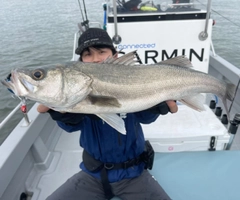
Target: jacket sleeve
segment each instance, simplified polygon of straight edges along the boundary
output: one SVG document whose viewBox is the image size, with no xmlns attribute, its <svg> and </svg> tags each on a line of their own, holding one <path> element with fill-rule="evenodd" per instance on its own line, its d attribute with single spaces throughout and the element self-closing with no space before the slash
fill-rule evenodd
<svg viewBox="0 0 240 200">
<path fill-rule="evenodd" d="M 59 126 L 60 127 L 64 130 L 68 132 L 73 132 L 81 129 L 81 126 L 85 116 L 84 114 L 76 113 L 61 113 L 50 109 L 48 112 L 52 118 L 52 119 L 56 121 Z"/>
<path fill-rule="evenodd" d="M 170 112 L 169 108 L 166 102 L 163 102 L 153 107 L 143 111 L 137 112 L 135 114 L 138 119 L 140 123 L 147 124 L 154 122 L 159 116 L 160 115 L 164 115 L 168 113 L 169 112 Z"/>
</svg>

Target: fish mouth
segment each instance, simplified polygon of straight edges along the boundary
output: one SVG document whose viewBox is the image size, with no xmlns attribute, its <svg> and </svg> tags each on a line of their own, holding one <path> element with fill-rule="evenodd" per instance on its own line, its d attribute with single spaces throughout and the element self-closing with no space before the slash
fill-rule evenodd
<svg viewBox="0 0 240 200">
<path fill-rule="evenodd" d="M 12 79 L 12 73 L 11 73 L 8 78 L 7 78 L 3 80 L 1 80 L 1 83 L 8 88 L 8 90 L 16 95 L 17 95 L 17 90 L 14 83 Z"/>
<path fill-rule="evenodd" d="M 25 88 L 27 92 L 33 92 L 34 88 L 34 87 L 31 83 L 26 80 L 22 78 L 19 79 L 19 80 L 24 88 Z"/>
<path fill-rule="evenodd" d="M 13 93 L 17 96 L 24 96 L 28 93 L 33 91 L 34 90 L 34 86 L 26 80 L 25 79 L 20 77 L 17 72 L 16 70 L 13 70 L 8 78 L 1 80 L 1 83 L 8 88 L 9 91 Z"/>
</svg>

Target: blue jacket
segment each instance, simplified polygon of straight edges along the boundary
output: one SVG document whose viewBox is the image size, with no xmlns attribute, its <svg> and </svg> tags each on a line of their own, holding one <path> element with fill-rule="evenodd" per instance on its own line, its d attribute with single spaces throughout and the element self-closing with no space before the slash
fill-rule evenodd
<svg viewBox="0 0 240 200">
<path fill-rule="evenodd" d="M 159 114 L 166 114 L 170 111 L 165 101 L 156 106 L 147 110 L 139 112 L 127 114 L 128 115 L 122 117 L 125 122 L 125 127 L 127 132 L 126 135 L 122 135 L 99 118 L 95 115 L 84 114 L 74 113 L 61 113 L 51 110 L 48 111 L 53 119 L 57 121 L 58 125 L 63 129 L 68 132 L 73 132 L 79 130 L 81 131 L 80 140 L 79 139 L 80 146 L 84 148 L 88 153 L 98 160 L 105 163 L 122 163 L 129 160 L 137 157 L 143 152 L 145 143 L 144 135 L 140 123 L 147 124 L 154 122 L 158 118 Z M 135 177 L 139 176 L 142 172 L 144 168 L 144 163 L 142 163 L 137 166 L 128 168 L 129 169 L 109 170 L 108 175 L 109 182 L 116 182 L 121 180 Z M 86 169 L 86 168 L 82 162 L 79 167 L 84 171 L 99 179 L 100 179 L 100 172 L 96 173 L 92 173 Z"/>
<path fill-rule="evenodd" d="M 128 114 L 122 119 L 125 121 L 125 125 L 127 133 L 126 135 L 121 134 L 100 119 L 95 117 L 94 118 L 89 115 L 84 116 L 82 120 L 78 123 L 73 125 L 67 124 L 59 121 L 57 122 L 60 127 L 68 132 L 72 132 L 74 131 L 81 130 L 80 141 L 80 146 L 84 148 L 86 151 L 96 159 L 101 161 L 105 163 L 121 163 L 126 161 L 137 157 L 143 152 L 144 148 L 145 141 L 142 129 L 140 123 L 148 124 L 156 120 L 159 115 L 146 110 L 146 111 Z M 126 169 L 112 170 L 108 170 L 108 176 L 109 182 L 114 182 L 122 180 L 139 176 L 142 172 L 144 168 L 144 163 L 141 163 L 140 165 Z M 99 179 L 100 179 L 100 172 L 96 173 L 92 173 L 87 170 L 82 162 L 79 167 L 84 171 Z M 76 114 L 72 114 L 73 116 Z"/>
</svg>

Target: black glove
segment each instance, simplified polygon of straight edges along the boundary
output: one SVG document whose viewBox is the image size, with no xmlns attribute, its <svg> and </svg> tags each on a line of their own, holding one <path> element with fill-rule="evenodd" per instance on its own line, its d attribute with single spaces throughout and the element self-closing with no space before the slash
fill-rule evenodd
<svg viewBox="0 0 240 200">
<path fill-rule="evenodd" d="M 153 107 L 148 109 L 149 112 L 156 114 L 166 115 L 169 111 L 170 113 L 170 110 L 166 102 L 161 102 L 161 103 L 156 105 L 156 106 Z"/>
<path fill-rule="evenodd" d="M 53 120 L 62 122 L 68 125 L 75 125 L 79 123 L 83 120 L 85 116 L 84 114 L 76 113 L 63 113 L 55 111 L 51 109 L 50 108 L 47 112 L 49 113 Z"/>
<path fill-rule="evenodd" d="M 53 120 L 58 121 L 59 121 L 66 124 L 67 125 L 75 125 L 81 122 L 86 116 L 92 119 L 93 120 L 99 120 L 101 119 L 97 116 L 93 114 L 89 114 L 73 113 L 63 113 L 55 111 L 51 109 L 50 108 L 47 112 L 49 113 Z"/>
</svg>

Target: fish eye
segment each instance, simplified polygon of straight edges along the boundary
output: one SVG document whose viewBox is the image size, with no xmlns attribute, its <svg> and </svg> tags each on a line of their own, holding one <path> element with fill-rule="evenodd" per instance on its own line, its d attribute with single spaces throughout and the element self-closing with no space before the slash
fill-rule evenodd
<svg viewBox="0 0 240 200">
<path fill-rule="evenodd" d="M 32 78 L 35 80 L 39 80 L 43 79 L 44 75 L 44 70 L 40 69 L 37 69 L 33 71 L 32 74 Z"/>
</svg>

